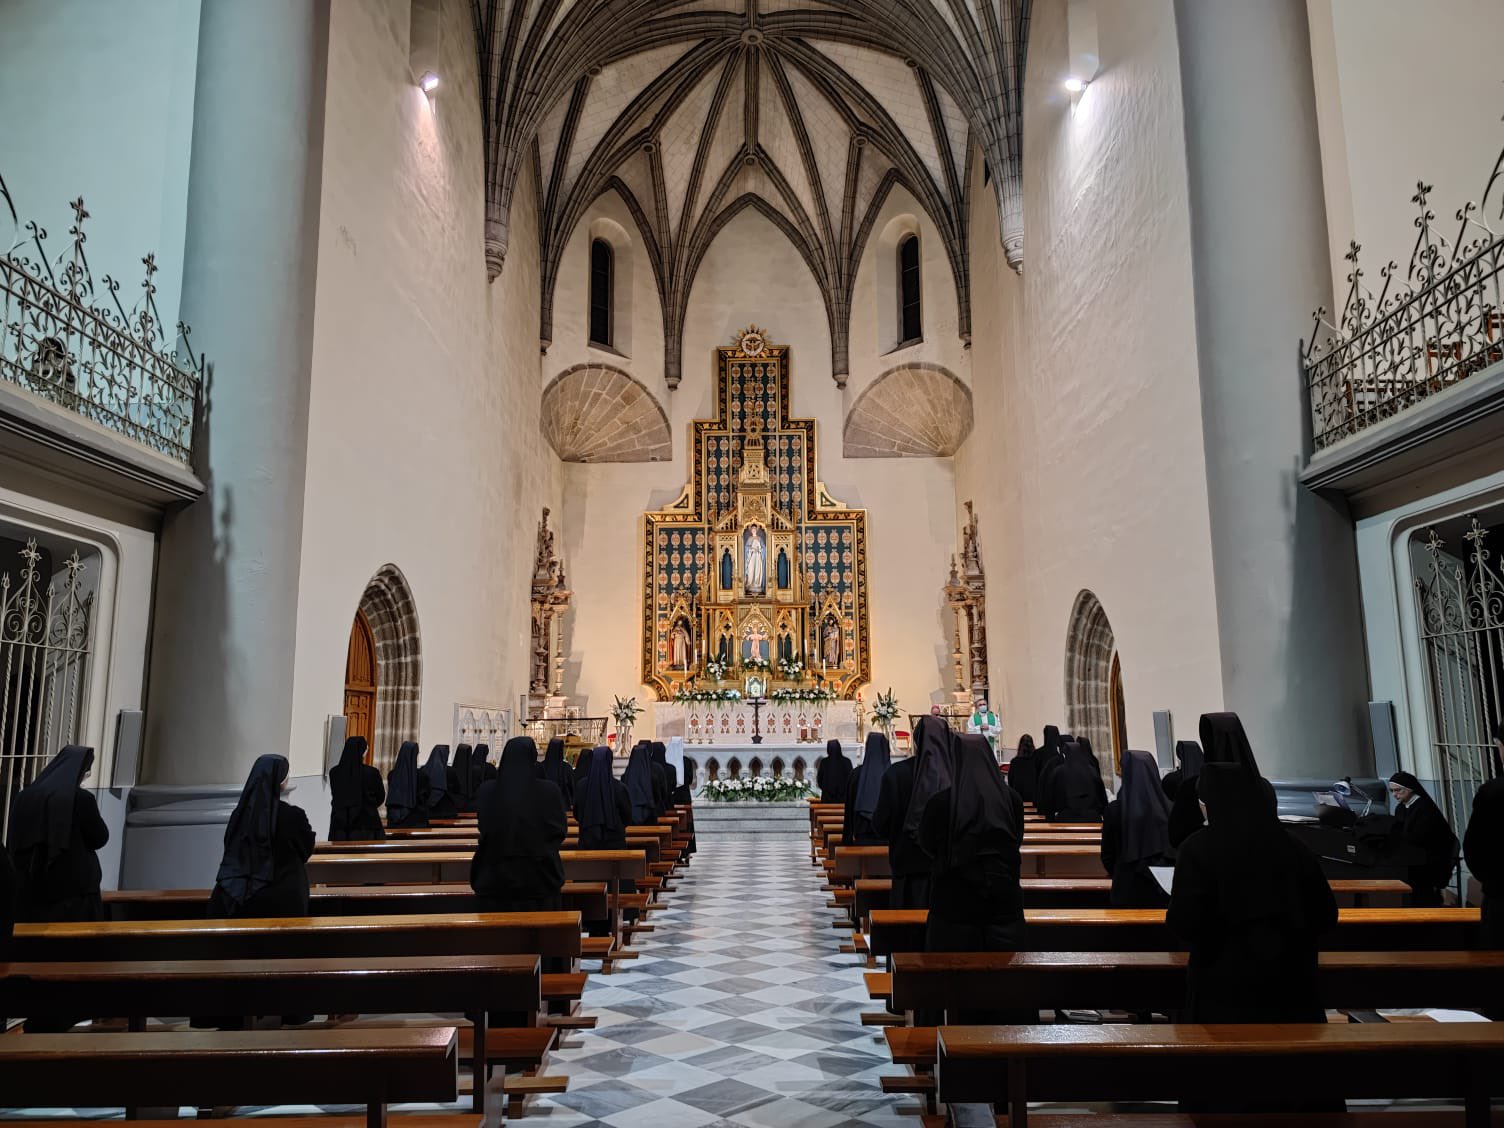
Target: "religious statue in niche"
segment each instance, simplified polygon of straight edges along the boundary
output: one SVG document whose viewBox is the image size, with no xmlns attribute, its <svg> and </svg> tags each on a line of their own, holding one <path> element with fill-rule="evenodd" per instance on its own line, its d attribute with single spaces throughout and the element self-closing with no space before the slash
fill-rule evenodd
<svg viewBox="0 0 1504 1128">
<path fill-rule="evenodd" d="M 744 593 L 749 596 L 759 596 L 766 593 L 766 543 L 762 529 L 756 525 L 751 525 L 746 530 L 744 536 Z"/>
<path fill-rule="evenodd" d="M 538 717 L 550 711 L 560 713 L 566 701 L 561 694 L 563 663 L 561 617 L 572 601 L 572 592 L 568 589 L 563 565 L 556 552 L 554 534 L 548 523 L 550 511 L 544 507 L 537 535 L 534 572 L 532 579 L 531 649 L 528 706 L 531 717 Z"/>
<path fill-rule="evenodd" d="M 841 663 L 841 636 L 840 627 L 834 616 L 827 616 L 823 623 L 821 635 L 822 664 L 828 667 L 839 667 Z"/>
<path fill-rule="evenodd" d="M 764 693 L 799 686 L 795 668 L 822 674 L 837 697 L 851 699 L 872 673 L 868 619 L 866 515 L 835 500 L 817 476 L 815 421 L 790 417 L 789 348 L 770 345 L 761 330 L 748 329 L 716 354 L 716 415 L 691 424 L 692 477 L 674 503 L 644 515 L 642 678 L 662 698 L 672 698 L 705 671 L 701 663 L 717 658 L 717 682 L 743 685 L 755 674 Z"/>
<path fill-rule="evenodd" d="M 689 671 L 691 661 L 691 635 L 688 623 L 682 617 L 676 620 L 669 637 L 669 658 L 671 668 L 681 671 Z"/>
</svg>

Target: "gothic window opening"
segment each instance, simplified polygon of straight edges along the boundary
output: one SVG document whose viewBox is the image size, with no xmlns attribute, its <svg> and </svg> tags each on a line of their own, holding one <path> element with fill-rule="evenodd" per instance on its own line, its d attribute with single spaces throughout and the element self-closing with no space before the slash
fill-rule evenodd
<svg viewBox="0 0 1504 1128">
<path fill-rule="evenodd" d="M 589 343 L 609 348 L 613 345 L 612 324 L 614 273 L 614 251 L 606 240 L 597 238 L 591 242 L 589 302 Z"/>
<path fill-rule="evenodd" d="M 920 256 L 919 236 L 912 234 L 903 238 L 898 247 L 899 299 L 899 347 L 919 342 L 922 338 Z"/>
</svg>

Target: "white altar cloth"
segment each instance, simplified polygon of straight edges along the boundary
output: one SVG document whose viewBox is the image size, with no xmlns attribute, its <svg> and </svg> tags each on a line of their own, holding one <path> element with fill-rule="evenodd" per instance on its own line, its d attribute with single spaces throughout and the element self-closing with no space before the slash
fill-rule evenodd
<svg viewBox="0 0 1504 1128">
<path fill-rule="evenodd" d="M 760 728 L 764 749 L 774 746 L 786 749 L 796 745 L 823 751 L 824 741 L 835 737 L 848 746 L 858 743 L 857 702 L 839 700 L 821 704 L 804 702 L 780 704 L 769 701 L 761 707 Z M 680 704 L 665 701 L 655 707 L 655 725 L 660 740 L 678 736 L 683 738 L 687 748 L 694 745 L 727 745 L 750 746 L 754 730 L 753 707 L 745 702 L 734 704 Z"/>
</svg>

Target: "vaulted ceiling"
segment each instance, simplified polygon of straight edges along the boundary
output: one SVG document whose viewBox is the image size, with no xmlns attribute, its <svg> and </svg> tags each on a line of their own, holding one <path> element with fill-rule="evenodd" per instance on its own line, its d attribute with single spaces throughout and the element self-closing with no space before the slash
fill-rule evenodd
<svg viewBox="0 0 1504 1128">
<path fill-rule="evenodd" d="M 756 208 L 783 231 L 803 255 L 825 296 L 837 380 L 845 382 L 850 303 L 860 254 L 889 189 L 900 184 L 914 196 L 941 233 L 957 291 L 962 336 L 969 336 L 968 165 L 973 140 L 989 162 L 1006 254 L 1016 268 L 1022 255 L 1019 104 L 1030 0 L 472 0 L 481 62 L 487 169 L 487 261 L 494 278 L 507 250 L 509 211 L 519 175 L 537 177 L 543 291 L 541 336 L 552 339 L 552 293 L 564 248 L 583 215 L 603 192 L 617 191 L 635 218 L 662 297 L 668 382 L 677 385 L 684 313 L 697 266 L 717 232 L 743 208 Z"/>
</svg>

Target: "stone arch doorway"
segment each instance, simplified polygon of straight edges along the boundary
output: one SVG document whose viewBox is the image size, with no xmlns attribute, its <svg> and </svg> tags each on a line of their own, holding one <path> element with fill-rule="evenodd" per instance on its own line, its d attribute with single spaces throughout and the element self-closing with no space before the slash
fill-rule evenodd
<svg viewBox="0 0 1504 1128">
<path fill-rule="evenodd" d="M 355 634 L 364 622 L 374 654 L 374 677 L 371 684 L 372 704 L 369 725 L 370 760 L 385 772 L 392 764 L 401 741 L 417 738 L 420 715 L 422 678 L 421 639 L 415 604 L 407 581 L 395 564 L 388 564 L 379 569 L 366 586 L 359 603 L 352 632 L 352 652 L 355 645 Z M 347 708 L 351 672 L 347 659 Z M 367 735 L 350 730 L 351 735 Z"/>
<path fill-rule="evenodd" d="M 1068 731 L 1088 736 L 1102 766 L 1104 780 L 1110 784 L 1112 774 L 1119 771 L 1123 751 L 1127 746 L 1126 715 L 1122 686 L 1122 668 L 1113 631 L 1104 608 L 1093 592 L 1083 589 L 1077 596 L 1068 627 L 1065 651 L 1065 682 L 1066 722 Z"/>
</svg>

